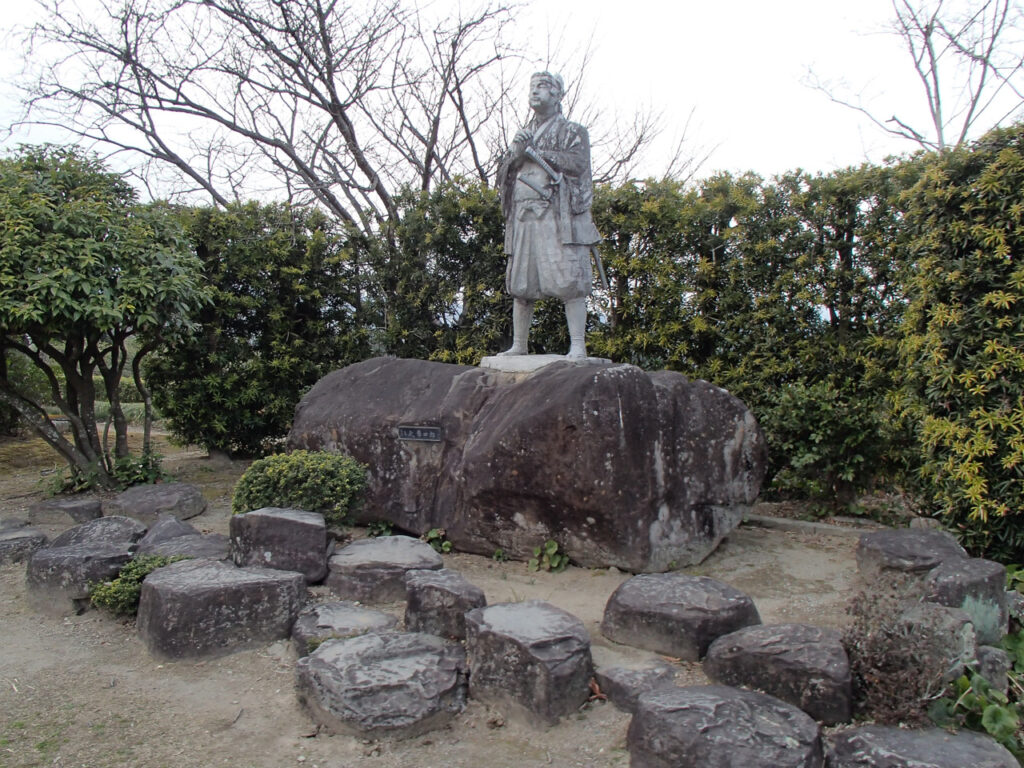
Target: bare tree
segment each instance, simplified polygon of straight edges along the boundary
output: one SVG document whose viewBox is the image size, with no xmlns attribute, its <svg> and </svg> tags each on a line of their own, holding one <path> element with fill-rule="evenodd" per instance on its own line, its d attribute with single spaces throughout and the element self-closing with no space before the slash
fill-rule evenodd
<svg viewBox="0 0 1024 768">
<path fill-rule="evenodd" d="M 810 84 L 825 93 L 833 101 L 858 111 L 888 133 L 911 140 L 925 149 L 940 151 L 963 144 L 975 130 L 997 126 L 1021 110 L 1024 100 L 1024 27 L 1019 6 L 1015 0 L 985 0 L 963 3 L 947 0 L 892 0 L 894 15 L 892 30 L 902 40 L 922 89 L 928 114 L 927 126 L 901 113 L 884 117 L 857 98 L 851 99 L 836 94 L 834 88 L 811 75 Z"/>
<path fill-rule="evenodd" d="M 131 166 L 143 185 L 165 197 L 207 197 L 220 206 L 244 197 L 286 195 L 293 203 L 315 203 L 366 235 L 387 229 L 397 218 L 396 195 L 406 186 L 427 191 L 435 181 L 465 174 L 486 181 L 493 175 L 496 157 L 525 102 L 525 80 L 532 68 L 509 35 L 515 8 L 498 0 L 486 0 L 474 10 L 434 20 L 404 0 L 127 0 L 80 9 L 69 0 L 43 0 L 46 17 L 31 30 L 33 71 L 27 84 L 25 123 L 59 125 L 99 151 L 129 153 Z M 633 120 L 603 119 L 604 130 L 594 130 L 594 143 L 606 149 L 598 177 L 607 180 L 625 176 L 661 127 L 653 114 L 638 114 Z M 579 83 L 587 54 L 569 62 L 568 81 Z"/>
</svg>

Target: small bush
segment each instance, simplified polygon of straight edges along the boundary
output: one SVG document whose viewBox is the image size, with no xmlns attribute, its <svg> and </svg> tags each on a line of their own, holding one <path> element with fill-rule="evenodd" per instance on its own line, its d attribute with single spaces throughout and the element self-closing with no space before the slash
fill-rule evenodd
<svg viewBox="0 0 1024 768">
<path fill-rule="evenodd" d="M 132 615 L 137 613 L 143 580 L 153 571 L 174 562 L 190 558 L 185 556 L 139 555 L 122 567 L 117 577 L 111 581 L 92 584 L 90 588 L 90 601 L 93 607 L 106 610 L 116 615 Z"/>
<path fill-rule="evenodd" d="M 854 598 L 849 608 L 853 621 L 843 634 L 843 642 L 849 657 L 853 681 L 855 714 L 885 724 L 923 725 L 928 722 L 928 708 L 947 691 L 951 659 L 937 646 L 932 632 L 923 632 L 905 619 L 906 612 L 919 601 L 912 578 L 886 584 L 879 580 L 865 588 Z"/>
<path fill-rule="evenodd" d="M 528 569 L 532 571 L 562 572 L 568 566 L 569 558 L 565 553 L 559 551 L 559 545 L 553 540 L 549 539 L 542 546 L 534 547 L 533 552 L 534 557 L 530 558 L 528 562 Z"/>
<path fill-rule="evenodd" d="M 361 503 L 367 482 L 366 467 L 349 456 L 309 451 L 296 451 L 289 454 L 274 455 L 254 462 L 241 477 L 236 485 L 232 501 L 232 512 L 238 514 L 265 507 L 295 508 L 322 513 L 329 524 L 337 525 L 342 523 L 346 515 Z"/>
</svg>

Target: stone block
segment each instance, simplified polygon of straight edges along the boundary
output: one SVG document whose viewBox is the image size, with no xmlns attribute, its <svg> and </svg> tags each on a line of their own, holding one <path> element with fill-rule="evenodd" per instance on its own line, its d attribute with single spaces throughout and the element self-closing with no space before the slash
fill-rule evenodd
<svg viewBox="0 0 1024 768">
<path fill-rule="evenodd" d="M 399 620 L 395 616 L 347 601 L 336 601 L 308 607 L 300 613 L 292 629 L 292 640 L 298 656 L 305 656 L 325 641 L 332 639 L 342 639 L 372 632 L 383 632 L 394 628 Z"/>
<path fill-rule="evenodd" d="M 1001 648 L 990 646 L 980 645 L 977 649 L 977 665 L 976 669 L 977 673 L 987 680 L 991 686 L 1005 694 L 1008 690 L 1009 684 L 1008 673 L 1013 667 L 1009 654 Z"/>
<path fill-rule="evenodd" d="M 577 565 L 649 572 L 701 562 L 738 523 L 757 498 L 766 467 L 765 442 L 752 413 L 737 399 L 719 387 L 667 371 L 650 373 L 626 364 L 575 365 L 563 360 L 524 375 L 410 359 L 374 358 L 331 373 L 314 386 L 297 407 L 287 447 L 347 453 L 371 468 L 366 502 L 356 521 L 388 520 L 399 529 L 421 535 L 440 527 L 458 550 L 488 555 L 501 548 L 511 557 L 527 560 L 538 543 L 554 538 Z M 429 441 L 403 439 L 400 426 L 428 425 L 440 439 Z"/>
<path fill-rule="evenodd" d="M 412 570 L 436 570 L 443 567 L 442 557 L 426 543 L 408 536 L 397 535 L 358 540 L 342 548 L 329 558 L 326 584 L 337 597 L 364 602 L 387 602 L 404 601 L 406 594 L 405 573 Z"/>
<path fill-rule="evenodd" d="M 233 561 L 240 566 L 255 566 L 301 572 L 309 583 L 316 583 L 323 580 L 327 572 L 327 558 L 328 536 L 323 514 L 301 510 L 269 507 L 230 517 L 230 550 Z"/>
<path fill-rule="evenodd" d="M 674 687 L 675 674 L 678 668 L 659 658 L 629 659 L 606 648 L 593 645 L 591 649 L 595 667 L 594 677 L 600 691 L 615 706 L 622 711 L 634 713 L 640 695 L 657 689 Z"/>
<path fill-rule="evenodd" d="M 486 606 L 487 602 L 482 590 L 469 582 L 458 572 L 446 569 L 434 570 L 419 570 L 406 572 L 405 579 L 407 600 L 404 620 L 407 631 L 424 632 L 450 639 L 465 639 L 465 614 L 470 610 Z"/>
<path fill-rule="evenodd" d="M 851 720 L 853 702 L 850 663 L 839 632 L 803 624 L 752 625 L 718 638 L 711 645 L 703 663 L 704 671 L 712 681 L 726 685 L 756 689 L 796 706 L 825 725 L 833 725 Z"/>
<path fill-rule="evenodd" d="M 522 719 L 533 725 L 548 726 L 576 710 L 589 699 L 589 683 L 593 674 L 589 637 L 583 624 L 578 618 L 546 602 L 534 600 L 518 603 L 506 603 L 475 609 L 466 614 L 466 645 L 471 670 L 470 697 L 496 705 L 510 716 Z"/>
<path fill-rule="evenodd" d="M 62 497 L 45 500 L 32 505 L 29 509 L 29 521 L 35 525 L 63 525 L 69 522 L 84 523 L 102 516 L 102 504 L 99 498 L 91 497 L 76 497 Z"/>
<path fill-rule="evenodd" d="M 631 768 L 823 768 L 824 759 L 819 727 L 810 716 L 794 706 L 762 693 L 723 686 L 702 686 L 659 690 L 642 695 L 628 729 L 627 738 Z"/>
<path fill-rule="evenodd" d="M 914 730 L 874 725 L 869 725 L 833 734 L 828 759 L 828 768 L 1020 768 L 1012 754 L 989 736 L 966 730 L 954 734 L 937 728 Z"/>
<path fill-rule="evenodd" d="M 54 547 L 62 547 L 83 544 L 102 544 L 117 547 L 126 547 L 134 549 L 147 531 L 146 526 L 136 520 L 121 516 L 112 516 L 99 518 L 68 529 L 53 539 L 49 546 Z"/>
<path fill-rule="evenodd" d="M 601 625 L 602 634 L 610 640 L 689 661 L 699 661 L 715 639 L 738 629 L 761 622 L 757 609 L 749 596 L 729 585 L 708 577 L 690 576 L 678 573 L 638 575 L 624 582 L 613 592 L 606 605 Z"/>
<path fill-rule="evenodd" d="M 969 615 L 962 610 L 925 602 L 914 606 L 898 617 L 895 630 L 899 636 L 911 639 L 919 651 L 919 655 L 932 659 L 933 671 L 946 670 L 943 679 L 947 684 L 959 677 L 977 659 L 977 648 L 976 635 Z"/>
<path fill-rule="evenodd" d="M 328 641 L 297 662 L 296 672 L 298 700 L 328 732 L 371 738 L 411 738 L 444 725 L 465 708 L 468 670 L 464 650 L 460 645 L 446 642 L 437 636 L 419 633 L 384 632 Z"/>
<path fill-rule="evenodd" d="M 171 514 L 182 521 L 199 515 L 206 509 L 207 504 L 200 489 L 195 485 L 184 483 L 161 483 L 153 485 L 141 485 L 130 488 L 103 503 L 104 514 L 110 516 L 116 515 L 130 517 L 149 525 L 155 524 L 161 514 Z"/>
<path fill-rule="evenodd" d="M 290 636 L 290 631 L 307 593 L 305 580 L 300 573 L 260 568 L 238 568 L 227 563 L 205 560 L 186 560 L 155 570 L 143 583 L 137 622 L 139 634 L 152 655 L 173 659 L 212 656 L 252 647 Z"/>
<path fill-rule="evenodd" d="M 0 528 L 0 565 L 27 561 L 34 552 L 45 546 L 47 540 L 45 535 L 39 530 L 30 527 Z"/>
<path fill-rule="evenodd" d="M 92 583 L 107 581 L 116 577 L 122 567 L 132 559 L 133 553 L 127 544 L 119 546 L 105 543 L 79 543 L 62 546 L 41 548 L 34 552 L 29 559 L 26 574 L 27 593 L 30 603 L 38 610 L 55 615 L 64 615 L 82 612 L 86 607 Z"/>
<path fill-rule="evenodd" d="M 1009 628 L 1009 615 L 1005 591 L 1006 569 L 999 563 L 979 558 L 957 559 L 942 562 L 929 572 L 925 580 L 926 600 L 965 611 L 971 618 L 979 644 L 998 644 Z"/>
<path fill-rule="evenodd" d="M 894 572 L 918 576 L 922 576 L 945 561 L 965 559 L 969 556 L 952 535 L 944 531 L 912 529 L 885 529 L 861 535 L 856 554 L 859 572 L 867 579 L 873 579 L 886 572 Z"/>
</svg>

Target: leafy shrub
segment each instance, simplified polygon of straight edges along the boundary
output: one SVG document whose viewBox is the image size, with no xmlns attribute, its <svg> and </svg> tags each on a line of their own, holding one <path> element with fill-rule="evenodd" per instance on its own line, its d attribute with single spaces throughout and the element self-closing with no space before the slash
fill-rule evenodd
<svg viewBox="0 0 1024 768">
<path fill-rule="evenodd" d="M 122 567 L 117 577 L 111 581 L 90 585 L 90 601 L 93 607 L 106 610 L 116 615 L 131 615 L 137 613 L 143 580 L 153 571 L 177 561 L 190 559 L 186 556 L 139 555 Z"/>
<path fill-rule="evenodd" d="M 236 485 L 232 501 L 232 512 L 238 514 L 265 507 L 295 508 L 322 513 L 329 524 L 337 525 L 361 502 L 367 481 L 366 467 L 349 456 L 300 450 L 287 454 L 274 455 L 254 462 L 243 474 Z"/>
<path fill-rule="evenodd" d="M 1024 196 L 1024 125 L 993 131 L 968 148 L 950 152 L 933 162 L 908 196 L 907 221 L 913 232 L 914 269 L 907 288 L 909 298 L 900 350 L 906 371 L 905 386 L 898 404 L 904 418 L 917 429 L 919 488 L 971 552 L 1006 562 L 1024 561 L 1024 370 Z"/>
<path fill-rule="evenodd" d="M 790 497 L 827 499 L 839 505 L 850 504 L 856 495 L 867 490 L 878 471 L 879 457 L 886 443 L 879 435 L 884 432 L 878 406 L 865 399 L 846 395 L 829 382 L 807 383 L 799 382 L 782 387 L 775 392 L 770 405 L 758 414 L 759 423 L 765 433 L 774 470 L 772 489 Z"/>
<path fill-rule="evenodd" d="M 162 469 L 162 455 L 152 450 L 144 450 L 138 455 L 130 455 L 114 459 L 111 470 L 106 474 L 112 482 L 112 487 L 121 490 L 137 485 L 158 483 L 171 477 Z M 98 470 L 93 466 L 85 470 L 69 466 L 58 468 L 49 486 L 50 495 L 79 493 L 101 487 Z"/>
</svg>

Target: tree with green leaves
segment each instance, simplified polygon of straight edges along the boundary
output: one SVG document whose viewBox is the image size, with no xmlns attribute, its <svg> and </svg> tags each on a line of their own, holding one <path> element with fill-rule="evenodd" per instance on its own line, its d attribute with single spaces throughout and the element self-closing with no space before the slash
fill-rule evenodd
<svg viewBox="0 0 1024 768">
<path fill-rule="evenodd" d="M 169 210 L 159 205 L 140 206 L 132 188 L 95 158 L 69 147 L 27 147 L 0 161 L 0 345 L 32 362 L 47 377 L 47 402 L 43 402 L 6 373 L 0 381 L 0 400 L 15 411 L 66 460 L 76 476 L 105 488 L 118 485 L 118 475 L 130 462 L 128 427 L 118 392 L 123 378 L 129 371 L 143 396 L 148 395 L 141 376 L 140 362 L 160 341 L 185 326 L 188 317 L 206 298 L 198 268 L 179 223 Z M 103 393 L 109 402 L 111 416 L 101 432 L 96 416 L 96 399 Z M 70 440 L 54 424 L 52 406 L 70 423 Z M 147 408 L 144 454 L 148 452 L 150 412 Z M 111 425 L 115 436 L 112 450 L 108 440 Z M 97 392 L 96 374 L 102 382 L 103 392 Z"/>
<path fill-rule="evenodd" d="M 915 431 L 920 450 L 918 472 L 920 488 L 972 552 L 1009 562 L 1024 562 L 1024 268 L 1024 126 L 993 131 L 975 143 L 935 158 L 908 196 L 907 217 L 914 263 L 908 286 L 909 301 L 900 348 L 906 380 L 898 408 Z"/>
<path fill-rule="evenodd" d="M 319 211 L 281 205 L 231 204 L 225 209 L 201 208 L 185 213 L 186 227 L 212 293 L 212 301 L 197 312 L 193 332 L 168 341 L 146 366 L 158 407 L 176 436 L 205 448 L 240 455 L 260 455 L 286 434 L 296 406 L 303 393 L 330 370 L 369 357 L 371 330 L 362 306 L 369 298 L 356 288 L 362 283 L 356 274 L 359 262 L 350 251 L 361 243 Z"/>
</svg>

